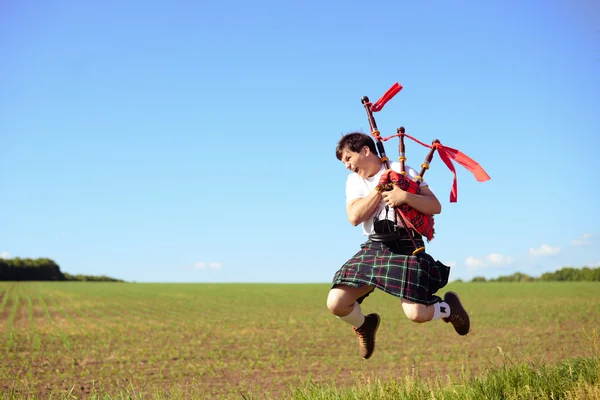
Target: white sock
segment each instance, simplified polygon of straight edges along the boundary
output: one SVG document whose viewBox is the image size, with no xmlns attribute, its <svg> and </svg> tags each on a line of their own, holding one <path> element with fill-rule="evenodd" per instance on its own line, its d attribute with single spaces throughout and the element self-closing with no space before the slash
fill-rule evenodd
<svg viewBox="0 0 600 400">
<path fill-rule="evenodd" d="M 365 317 L 361 310 L 360 303 L 356 302 L 355 301 L 353 309 L 348 315 L 341 317 L 337 317 L 343 321 L 348 323 L 357 328 L 361 326 L 364 322 L 365 321 Z"/>
<path fill-rule="evenodd" d="M 432 319 L 433 320 L 435 320 L 448 317 L 450 316 L 450 308 L 448 304 L 444 302 L 439 302 L 434 304 L 434 315 Z"/>
</svg>

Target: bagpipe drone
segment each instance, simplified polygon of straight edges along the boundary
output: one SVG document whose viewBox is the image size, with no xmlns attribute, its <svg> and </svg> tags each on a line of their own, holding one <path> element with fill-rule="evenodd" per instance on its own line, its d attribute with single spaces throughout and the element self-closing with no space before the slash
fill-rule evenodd
<svg viewBox="0 0 600 400">
<path fill-rule="evenodd" d="M 419 194 L 424 173 L 430 168 L 430 164 L 436 151 L 444 163 L 454 175 L 453 183 L 450 195 L 450 202 L 457 202 L 457 177 L 453 162 L 454 161 L 463 166 L 473 174 L 477 181 L 482 182 L 489 180 L 490 178 L 480 165 L 475 161 L 456 149 L 445 146 L 436 138 L 431 145 L 426 144 L 407 134 L 402 126 L 397 129 L 397 134 L 382 138 L 372 113 L 381 111 L 386 103 L 398 93 L 403 87 L 397 82 L 373 105 L 367 96 L 362 97 L 361 101 L 366 111 L 369 122 L 371 135 L 374 137 L 381 161 L 388 172 L 382 175 L 376 190 L 381 191 L 391 190 L 396 186 L 410 193 Z M 415 249 L 413 255 L 423 251 L 425 247 L 418 247 L 411 232 L 405 220 L 409 220 L 415 230 L 429 241 L 433 240 L 434 232 L 434 224 L 433 215 L 425 214 L 411 207 L 407 204 L 402 204 L 394 210 L 396 219 L 401 221 L 404 228 Z M 421 165 L 421 170 L 414 180 L 407 177 L 405 170 L 405 137 L 410 139 L 430 149 L 424 161 Z M 395 137 L 399 137 L 399 154 L 400 172 L 391 170 L 389 160 L 384 149 L 383 142 Z"/>
</svg>

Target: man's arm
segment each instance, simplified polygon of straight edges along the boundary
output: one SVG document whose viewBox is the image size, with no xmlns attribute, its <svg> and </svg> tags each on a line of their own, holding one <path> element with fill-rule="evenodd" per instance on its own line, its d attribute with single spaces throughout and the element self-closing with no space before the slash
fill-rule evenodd
<svg viewBox="0 0 600 400">
<path fill-rule="evenodd" d="M 395 186 L 393 190 L 385 192 L 382 195 L 384 201 L 391 207 L 397 207 L 404 203 L 405 203 L 424 214 L 441 214 L 441 204 L 433 192 L 432 193 L 428 186 L 420 186 L 420 194 L 415 194 L 409 193 Z"/>
<path fill-rule="evenodd" d="M 376 190 L 374 190 L 365 197 L 356 199 L 347 204 L 347 210 L 348 218 L 350 222 L 353 226 L 356 226 L 363 222 L 368 218 L 374 213 L 382 198 L 381 193 Z"/>
</svg>

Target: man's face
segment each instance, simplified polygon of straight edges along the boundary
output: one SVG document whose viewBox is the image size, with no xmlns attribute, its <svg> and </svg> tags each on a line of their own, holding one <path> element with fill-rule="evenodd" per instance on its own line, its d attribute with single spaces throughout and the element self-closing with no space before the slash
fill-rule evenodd
<svg viewBox="0 0 600 400">
<path fill-rule="evenodd" d="M 369 152 L 369 148 L 365 146 L 360 152 L 354 152 L 346 148 L 342 151 L 342 155 L 341 160 L 344 164 L 347 169 L 358 174 L 360 176 L 364 178 L 368 177 L 365 169 L 367 165 L 366 158 Z"/>
</svg>

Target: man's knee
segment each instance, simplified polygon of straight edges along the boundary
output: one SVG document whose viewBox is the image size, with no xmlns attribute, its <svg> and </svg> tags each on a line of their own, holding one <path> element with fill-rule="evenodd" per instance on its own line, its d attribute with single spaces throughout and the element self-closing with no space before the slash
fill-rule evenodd
<svg viewBox="0 0 600 400">
<path fill-rule="evenodd" d="M 431 320 L 431 316 L 429 311 L 424 304 L 415 304 L 417 303 L 409 304 L 406 303 L 402 305 L 405 314 L 408 319 L 414 322 L 419 323 L 423 323 Z"/>
<path fill-rule="evenodd" d="M 343 299 L 343 293 L 332 288 L 329 293 L 327 299 L 327 307 L 332 314 L 338 315 L 343 312 L 343 308 L 348 308 L 344 306 L 342 301 Z"/>
<path fill-rule="evenodd" d="M 351 287 L 334 287 L 329 292 L 327 300 L 327 307 L 332 314 L 341 317 L 348 315 L 352 310 L 357 299 L 364 295 L 364 294 L 372 289 L 368 287 L 355 288 Z"/>
</svg>

